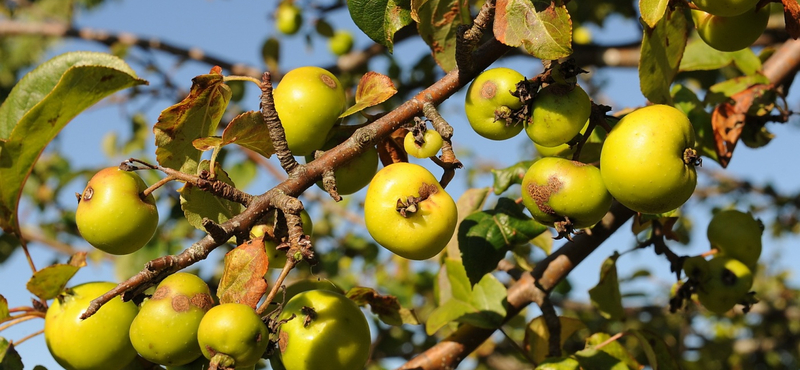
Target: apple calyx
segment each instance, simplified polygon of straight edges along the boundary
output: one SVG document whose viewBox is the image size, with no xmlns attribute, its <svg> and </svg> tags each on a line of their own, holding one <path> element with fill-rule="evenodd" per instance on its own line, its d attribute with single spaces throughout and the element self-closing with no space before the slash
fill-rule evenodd
<svg viewBox="0 0 800 370">
<path fill-rule="evenodd" d="M 222 353 L 215 353 L 211 358 L 209 366 L 209 370 L 235 370 L 235 360 L 230 356 L 226 354 Z"/>
<path fill-rule="evenodd" d="M 301 308 L 301 312 L 305 315 L 303 325 L 304 327 L 308 327 L 314 320 L 317 316 L 317 314 L 314 308 L 308 306 L 304 306 Z"/>
<path fill-rule="evenodd" d="M 437 185 L 429 184 L 423 182 L 419 189 L 419 197 L 412 196 L 406 197 L 405 201 L 401 198 L 397 199 L 396 210 L 403 218 L 408 218 L 418 210 L 418 204 L 427 199 L 438 191 Z"/>
<path fill-rule="evenodd" d="M 684 163 L 688 165 L 692 165 L 696 167 L 702 167 L 702 159 L 695 149 L 691 148 L 685 148 L 683 155 L 683 159 Z"/>
</svg>

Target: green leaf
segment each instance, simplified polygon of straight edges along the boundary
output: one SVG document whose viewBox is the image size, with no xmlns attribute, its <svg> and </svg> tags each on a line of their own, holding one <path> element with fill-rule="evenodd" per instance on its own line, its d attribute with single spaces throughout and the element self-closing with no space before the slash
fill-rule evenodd
<svg viewBox="0 0 800 370">
<path fill-rule="evenodd" d="M 702 155 L 712 159 L 718 162 L 718 156 L 715 148 L 716 144 L 711 121 L 711 113 L 705 112 L 704 105 L 690 89 L 680 84 L 675 84 L 672 89 L 672 95 L 675 108 L 686 114 L 693 126 L 696 136 L 695 149 L 699 151 Z"/>
<path fill-rule="evenodd" d="M 0 293 L 0 322 L 2 322 L 6 320 L 10 315 L 7 299 L 3 296 Z"/>
<path fill-rule="evenodd" d="M 533 359 L 536 363 L 540 363 L 545 359 L 549 352 L 549 347 L 550 333 L 545 320 L 544 316 L 538 316 L 530 321 L 527 325 L 525 329 L 524 347 L 529 357 Z M 587 329 L 586 325 L 579 319 L 567 317 L 558 317 L 560 324 L 560 344 L 562 348 L 567 339 L 576 332 L 582 329 Z"/>
<path fill-rule="evenodd" d="M 655 27 L 658 21 L 662 19 L 666 11 L 669 0 L 639 0 L 639 6 L 642 18 L 647 25 L 651 28 Z"/>
<path fill-rule="evenodd" d="M 761 61 L 753 52 L 749 47 L 735 52 L 725 52 L 717 50 L 707 45 L 702 39 L 695 37 L 688 42 L 679 68 L 680 71 L 714 70 L 722 68 L 734 63 L 744 74 L 749 75 L 754 74 L 761 69 Z"/>
<path fill-rule="evenodd" d="M 600 276 L 600 280 L 596 286 L 589 290 L 590 298 L 594 307 L 598 309 L 603 317 L 610 320 L 618 320 L 623 319 L 624 315 L 616 267 L 615 263 L 619 255 L 615 254 L 605 260 L 601 268 Z"/>
<path fill-rule="evenodd" d="M 225 146 L 234 143 L 258 153 L 269 159 L 275 151 L 270 138 L 268 128 L 263 121 L 263 117 L 261 113 L 256 111 L 248 111 L 240 114 L 233 119 L 226 127 L 221 138 L 213 136 L 195 139 L 192 143 L 197 150 L 204 151 Z"/>
<path fill-rule="evenodd" d="M 602 348 L 596 348 L 625 363 L 628 369 L 637 370 L 641 368 L 641 366 L 627 349 L 616 340 L 605 344 Z M 595 348 L 602 343 L 604 343 L 612 337 L 606 333 L 595 333 L 587 339 L 585 348 Z"/>
<path fill-rule="evenodd" d="M 80 268 L 86 266 L 85 257 L 86 259 L 86 252 L 80 252 L 71 257 L 68 264 L 57 264 L 46 267 L 34 273 L 27 283 L 26 288 L 33 294 L 43 300 L 48 300 L 54 298 L 58 295 L 63 292 L 68 282 Z"/>
<path fill-rule="evenodd" d="M 2 337 L 0 337 L 0 369 L 5 370 L 23 370 L 24 367 L 20 356 L 12 344 Z"/>
<path fill-rule="evenodd" d="M 483 328 L 496 328 L 501 325 L 506 314 L 505 303 L 506 297 L 506 287 L 490 274 L 485 275 L 472 289 L 466 277 L 466 272 L 458 260 L 446 259 L 443 267 L 446 271 L 451 290 L 449 299 L 433 311 L 426 322 L 426 331 L 430 336 L 451 321 L 466 323 Z"/>
<path fill-rule="evenodd" d="M 411 0 L 411 16 L 417 23 L 418 33 L 431 49 L 434 58 L 438 65 L 446 72 L 453 70 L 456 66 L 455 53 L 457 28 L 463 24 L 471 24 L 471 19 L 468 0 Z"/>
<path fill-rule="evenodd" d="M 495 195 L 499 195 L 506 191 L 511 185 L 517 184 L 521 184 L 522 179 L 529 168 L 536 160 L 530 160 L 528 161 L 521 161 L 509 167 L 499 170 L 493 169 L 491 170 L 494 180 L 493 186 Z"/>
<path fill-rule="evenodd" d="M 459 246 L 462 256 L 462 262 L 471 283 L 475 284 L 486 274 L 494 270 L 499 262 L 514 246 L 527 243 L 548 229 L 523 213 L 522 206 L 509 198 L 500 198 L 497 204 L 493 210 L 474 213 L 466 217 L 459 226 L 458 233 Z"/>
<path fill-rule="evenodd" d="M 581 365 L 582 370 L 629 370 L 625 363 L 620 360 L 601 350 L 590 348 L 575 352 L 575 357 Z"/>
<path fill-rule="evenodd" d="M 192 226 L 200 230 L 206 231 L 202 224 L 203 219 L 206 218 L 218 224 L 222 223 L 237 215 L 243 211 L 243 205 L 216 196 L 210 193 L 197 188 L 190 184 L 186 184 L 179 190 L 182 209 L 186 218 Z M 221 167 L 219 162 L 215 162 L 215 168 L 216 180 L 221 181 L 230 185 L 235 186 L 227 174 Z M 208 171 L 211 163 L 207 160 L 203 160 L 200 164 L 197 170 L 198 175 L 201 171 Z"/>
<path fill-rule="evenodd" d="M 398 31 L 412 22 L 410 7 L 410 0 L 348 0 L 347 4 L 351 17 L 356 25 L 368 36 L 374 41 L 386 47 L 390 53 L 393 52 L 394 35 Z"/>
<path fill-rule="evenodd" d="M 496 5 L 496 10 L 493 28 L 496 39 L 504 44 L 515 47 L 522 46 L 530 54 L 540 59 L 547 60 L 553 60 L 572 55 L 571 42 L 571 33 L 572 23 L 565 5 L 557 6 L 549 0 L 497 0 Z"/>
<path fill-rule="evenodd" d="M 228 252 L 224 258 L 224 270 L 216 293 L 221 304 L 228 303 L 238 303 L 245 304 L 255 309 L 266 291 L 268 286 L 265 276 L 267 274 L 269 261 L 265 249 L 263 238 L 256 238 L 240 245 Z"/>
<path fill-rule="evenodd" d="M 575 359 L 571 357 L 563 357 L 559 358 L 551 358 L 546 360 L 537 366 L 534 370 L 580 370 L 580 366 L 579 362 Z"/>
<path fill-rule="evenodd" d="M 155 136 L 156 148 L 156 159 L 160 165 L 190 174 L 197 173 L 198 163 L 203 153 L 192 146 L 195 139 L 213 136 L 231 97 L 231 89 L 223 83 L 223 78 L 217 66 L 210 73 L 193 78 L 193 82 L 189 95 L 180 102 L 164 110 L 161 114 L 153 129 Z"/>
<path fill-rule="evenodd" d="M 401 306 L 397 297 L 389 295 L 381 295 L 375 289 L 366 287 L 354 287 L 347 292 L 346 296 L 360 306 L 369 304 L 372 312 L 378 315 L 379 319 L 388 325 L 399 326 L 403 324 L 418 325 L 420 324 L 414 311 Z"/>
<path fill-rule="evenodd" d="M 279 66 L 280 54 L 280 43 L 276 37 L 270 37 L 266 39 L 262 45 L 261 54 L 262 52 L 262 59 L 264 63 L 268 68 L 268 70 L 278 70 Z"/>
<path fill-rule="evenodd" d="M 392 81 L 389 77 L 373 71 L 370 71 L 362 76 L 358 85 L 355 96 L 355 104 L 339 116 L 341 118 L 348 116 L 384 102 L 397 93 L 397 90 Z"/>
<path fill-rule="evenodd" d="M 82 111 L 104 98 L 122 89 L 148 83 L 144 80 L 137 78 L 135 73 L 123 60 L 108 54 L 93 52 L 73 52 L 57 56 L 28 73 L 17 83 L 0 108 L 0 227 L 8 233 L 20 234 L 17 216 L 17 208 L 23 187 L 37 160 L 44 149 L 63 127 Z"/>
<path fill-rule="evenodd" d="M 632 330 L 631 333 L 636 336 L 647 358 L 651 368 L 654 370 L 680 370 L 681 368 L 676 359 L 670 351 L 668 346 L 660 336 L 647 330 Z"/>
<path fill-rule="evenodd" d="M 644 96 L 652 102 L 658 104 L 671 104 L 670 86 L 677 72 L 686 44 L 688 35 L 686 18 L 681 9 L 674 11 L 668 10 L 666 15 L 657 24 L 654 28 L 643 25 L 644 29 L 640 57 L 639 72 L 640 88 Z"/>
<path fill-rule="evenodd" d="M 466 217 L 481 209 L 485 202 L 489 192 L 489 188 L 472 188 L 466 190 L 459 198 L 456 203 L 458 213 L 457 220 L 457 229 Z M 459 249 L 458 233 L 455 233 L 451 238 L 446 247 L 448 257 L 451 258 L 461 260 L 461 253 Z"/>
</svg>

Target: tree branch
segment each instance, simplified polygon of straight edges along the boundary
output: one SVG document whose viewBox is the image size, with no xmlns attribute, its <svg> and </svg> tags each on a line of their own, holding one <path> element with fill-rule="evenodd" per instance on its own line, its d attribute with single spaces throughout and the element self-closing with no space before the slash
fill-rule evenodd
<svg viewBox="0 0 800 370">
<path fill-rule="evenodd" d="M 582 261 L 621 226 L 634 215 L 633 211 L 615 202 L 607 215 L 588 233 L 579 234 L 544 260 L 538 263 L 533 271 L 523 273 L 520 279 L 508 288 L 506 322 L 515 316 L 531 303 L 542 305 L 546 296 Z M 436 370 L 455 369 L 462 360 L 493 334 L 495 330 L 480 328 L 464 323 L 451 335 L 400 367 L 399 370 Z"/>
</svg>

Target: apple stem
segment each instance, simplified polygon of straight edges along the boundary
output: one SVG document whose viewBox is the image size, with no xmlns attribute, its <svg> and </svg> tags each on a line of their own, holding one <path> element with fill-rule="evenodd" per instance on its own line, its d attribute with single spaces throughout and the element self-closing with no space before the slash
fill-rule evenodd
<svg viewBox="0 0 800 370">
<path fill-rule="evenodd" d="M 422 106 L 423 113 L 430 121 L 432 125 L 442 138 L 443 142 L 441 150 L 442 154 L 440 158 L 430 157 L 435 163 L 445 170 L 440 181 L 442 188 L 446 187 L 455 175 L 455 170 L 463 167 L 462 163 L 457 159 L 453 150 L 451 139 L 454 131 L 452 126 L 441 116 L 433 103 L 426 101 Z"/>
</svg>

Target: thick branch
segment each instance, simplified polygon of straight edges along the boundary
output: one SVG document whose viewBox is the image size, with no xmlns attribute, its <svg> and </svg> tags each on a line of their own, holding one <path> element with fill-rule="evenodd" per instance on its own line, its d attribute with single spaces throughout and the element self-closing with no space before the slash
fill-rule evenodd
<svg viewBox="0 0 800 370">
<path fill-rule="evenodd" d="M 218 57 L 207 54 L 199 48 L 184 48 L 155 38 L 145 39 L 126 32 L 115 33 L 103 30 L 95 30 L 87 28 L 74 28 L 66 24 L 53 22 L 41 23 L 24 22 L 9 20 L 0 20 L 0 35 L 4 36 L 15 35 L 36 35 L 56 37 L 72 37 L 101 43 L 110 46 L 117 43 L 130 46 L 136 46 L 148 50 L 158 50 L 211 65 L 216 65 L 234 74 L 255 77 L 260 77 L 261 73 L 258 68 L 238 63 L 233 63 Z"/>
<path fill-rule="evenodd" d="M 427 102 L 437 105 L 448 98 L 472 80 L 476 74 L 507 52 L 510 48 L 492 39 L 476 51 L 474 72 L 462 75 L 456 70 L 451 72 L 407 102 L 366 126 L 360 128 L 344 143 L 326 152 L 316 160 L 299 168 L 294 174 L 271 190 L 254 198 L 247 209 L 242 213 L 219 225 L 221 232 L 215 235 L 218 239 L 224 236 L 230 237 L 248 232 L 258 219 L 272 207 L 276 206 L 272 202 L 285 196 L 294 197 L 299 195 L 314 183 L 315 179 L 321 178 L 326 169 L 339 167 L 356 157 L 374 143 L 388 136 L 395 130 L 422 113 L 422 105 Z M 179 254 L 161 257 L 149 262 L 143 270 L 92 302 L 83 315 L 84 318 L 90 316 L 104 304 L 119 295 L 123 295 L 123 299 L 128 300 L 139 294 L 165 277 L 206 258 L 208 254 L 221 244 L 208 235 Z"/>
<path fill-rule="evenodd" d="M 545 298 L 574 268 L 629 219 L 633 216 L 634 212 L 615 202 L 610 211 L 599 224 L 592 228 L 591 233 L 579 234 L 544 260 L 538 263 L 533 271 L 523 273 L 520 279 L 508 289 L 506 321 L 510 320 L 531 303 L 542 305 Z M 493 334 L 494 330 L 479 328 L 465 323 L 455 332 L 445 339 L 403 365 L 398 369 L 431 370 L 455 369 L 462 360 Z"/>
<path fill-rule="evenodd" d="M 544 260 L 538 263 L 532 272 L 523 274 L 520 279 L 508 289 L 508 307 L 506 321 L 514 317 L 524 308 L 531 303 L 541 304 L 550 291 L 571 272 L 573 268 L 590 254 L 635 213 L 615 202 L 607 216 L 588 233 L 578 235 Z M 406 363 L 400 369 L 430 370 L 443 369 L 453 369 L 468 355 L 489 337 L 495 331 L 479 328 L 466 324 L 459 327 L 457 331 L 447 338 Z M 787 41 L 764 65 L 764 74 L 774 83 L 792 79 L 799 68 L 800 60 L 797 56 L 800 48 L 798 41 Z M 783 64 L 791 64 L 788 68 Z"/>
</svg>

